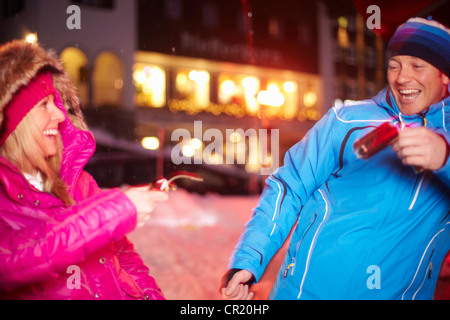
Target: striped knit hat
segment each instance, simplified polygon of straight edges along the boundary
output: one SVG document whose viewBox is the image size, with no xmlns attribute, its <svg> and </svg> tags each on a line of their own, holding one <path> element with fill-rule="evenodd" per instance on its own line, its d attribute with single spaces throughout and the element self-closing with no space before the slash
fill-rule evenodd
<svg viewBox="0 0 450 320">
<path fill-rule="evenodd" d="M 437 21 L 420 18 L 411 18 L 397 29 L 390 41 L 387 48 L 387 59 L 397 55 L 407 55 L 417 57 L 429 63 L 450 77 L 450 29 Z"/>
</svg>

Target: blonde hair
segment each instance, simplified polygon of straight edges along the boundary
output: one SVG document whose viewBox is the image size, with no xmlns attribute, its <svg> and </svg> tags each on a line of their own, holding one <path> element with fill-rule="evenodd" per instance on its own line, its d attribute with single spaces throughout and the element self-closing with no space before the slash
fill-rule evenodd
<svg viewBox="0 0 450 320">
<path fill-rule="evenodd" d="M 0 154 L 14 164 L 20 171 L 30 173 L 35 169 L 40 170 L 44 184 L 44 191 L 52 194 L 62 200 L 67 206 L 76 203 L 69 194 L 66 185 L 60 176 L 59 172 L 62 156 L 62 150 L 63 150 L 61 137 L 57 135 L 57 148 L 58 152 L 55 156 L 45 157 L 43 153 L 44 147 L 40 132 L 38 130 L 29 112 L 22 120 L 17 127 L 11 134 L 0 148 Z"/>
</svg>

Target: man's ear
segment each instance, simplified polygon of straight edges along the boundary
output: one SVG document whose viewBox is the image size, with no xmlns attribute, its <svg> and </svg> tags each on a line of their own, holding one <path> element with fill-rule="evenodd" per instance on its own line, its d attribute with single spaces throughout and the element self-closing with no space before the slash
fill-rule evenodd
<svg viewBox="0 0 450 320">
<path fill-rule="evenodd" d="M 443 82 L 444 84 L 448 86 L 450 82 L 450 80 L 448 76 L 447 76 L 443 73 L 442 72 Z"/>
<path fill-rule="evenodd" d="M 450 87 L 449 82 L 450 84 L 450 78 L 443 73 L 442 74 L 442 79 L 443 83 L 447 88 L 446 96 L 448 96 L 450 93 Z"/>
</svg>

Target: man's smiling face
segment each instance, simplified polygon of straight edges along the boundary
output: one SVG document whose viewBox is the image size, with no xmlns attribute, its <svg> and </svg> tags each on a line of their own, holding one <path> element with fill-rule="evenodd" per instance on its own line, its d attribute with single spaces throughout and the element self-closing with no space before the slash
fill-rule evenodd
<svg viewBox="0 0 450 320">
<path fill-rule="evenodd" d="M 403 55 L 391 57 L 388 64 L 387 78 L 392 92 L 399 108 L 402 113 L 406 115 L 411 115 L 419 113 L 423 111 L 431 105 L 440 101 L 447 95 L 448 91 L 449 78 L 435 67 L 422 59 L 416 57 Z"/>
</svg>

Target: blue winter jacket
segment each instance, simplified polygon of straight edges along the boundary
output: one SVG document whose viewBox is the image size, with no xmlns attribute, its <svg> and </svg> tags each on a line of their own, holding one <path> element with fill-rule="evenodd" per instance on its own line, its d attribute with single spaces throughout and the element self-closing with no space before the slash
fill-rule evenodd
<svg viewBox="0 0 450 320">
<path fill-rule="evenodd" d="M 418 173 L 411 167 L 403 165 L 390 146 L 368 160 L 358 159 L 353 150 L 353 142 L 384 122 L 420 126 L 424 126 L 441 135 L 450 143 L 450 97 L 431 106 L 426 114 L 410 116 L 401 114 L 389 90 L 385 89 L 372 99 L 359 102 L 351 106 L 333 107 L 308 133 L 305 138 L 287 152 L 283 166 L 267 179 L 265 189 L 232 256 L 229 267 L 249 270 L 258 281 L 272 257 L 281 246 L 296 223 L 290 244 L 270 295 L 271 299 L 432 299 L 442 262 L 450 247 L 450 159 L 439 171 Z"/>
</svg>

